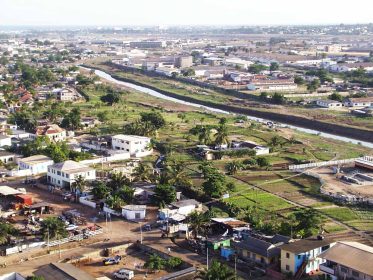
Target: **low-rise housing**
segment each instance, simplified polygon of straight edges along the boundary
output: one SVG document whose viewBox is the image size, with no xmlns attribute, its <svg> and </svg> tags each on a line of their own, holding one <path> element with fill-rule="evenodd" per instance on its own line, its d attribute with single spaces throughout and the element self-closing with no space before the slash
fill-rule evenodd
<svg viewBox="0 0 373 280">
<path fill-rule="evenodd" d="M 345 100 L 344 101 L 344 106 L 349 107 L 358 107 L 360 108 L 373 106 L 373 97 L 364 97 L 360 98 L 348 98 Z"/>
<path fill-rule="evenodd" d="M 10 147 L 12 143 L 11 142 L 11 136 L 5 135 L 0 135 L 0 147 L 6 147 L 6 146 Z"/>
<path fill-rule="evenodd" d="M 75 181 L 77 177 L 82 176 L 86 181 L 91 181 L 96 179 L 96 171 L 92 168 L 77 162 L 71 160 L 67 160 L 67 161 L 55 164 L 48 167 L 47 180 L 50 184 L 65 188 L 70 188 Z"/>
<path fill-rule="evenodd" d="M 339 108 L 343 107 L 343 104 L 341 102 L 333 100 L 327 100 L 319 99 L 321 100 L 317 100 L 316 103 L 319 106 L 325 108 Z"/>
<path fill-rule="evenodd" d="M 20 170 L 30 170 L 30 174 L 35 175 L 45 173 L 47 173 L 48 169 L 48 167 L 54 164 L 54 161 L 50 158 L 44 155 L 36 155 L 24 158 L 18 160 L 18 166 Z"/>
<path fill-rule="evenodd" d="M 254 90 L 275 91 L 287 91 L 296 90 L 297 88 L 297 84 L 295 84 L 293 79 L 279 79 L 257 80 L 253 79 L 247 86 L 248 91 L 249 90 Z"/>
<path fill-rule="evenodd" d="M 122 215 L 125 219 L 130 220 L 140 220 L 145 219 L 146 213 L 146 205 L 127 205 L 122 207 Z"/>
<path fill-rule="evenodd" d="M 172 203 L 167 207 L 159 210 L 159 216 L 162 220 L 170 218 L 175 215 L 181 215 L 185 217 L 191 213 L 195 211 L 197 211 L 201 212 L 202 210 L 202 204 L 199 202 L 193 199 L 186 199 L 188 200 L 183 200 L 176 202 Z"/>
<path fill-rule="evenodd" d="M 42 136 L 45 136 L 49 138 L 50 140 L 55 142 L 62 141 L 66 140 L 66 130 L 62 128 L 55 124 L 50 125 L 40 126 L 39 126 L 36 128 L 34 138 Z"/>
<path fill-rule="evenodd" d="M 15 154 L 11 153 L 6 151 L 0 150 L 0 161 L 5 164 L 10 163 L 16 162 L 15 161 Z"/>
<path fill-rule="evenodd" d="M 373 247 L 368 246 L 357 242 L 338 242 L 332 247 L 319 256 L 327 261 L 320 265 L 320 271 L 330 276 L 332 280 L 341 279 L 368 280 L 373 279 L 373 258 Z"/>
</svg>

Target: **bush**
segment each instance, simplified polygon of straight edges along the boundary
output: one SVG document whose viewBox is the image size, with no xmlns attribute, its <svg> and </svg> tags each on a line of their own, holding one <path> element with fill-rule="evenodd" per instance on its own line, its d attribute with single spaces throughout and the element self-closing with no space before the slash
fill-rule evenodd
<svg viewBox="0 0 373 280">
<path fill-rule="evenodd" d="M 177 257 L 173 257 L 169 258 L 166 262 L 166 267 L 170 269 L 173 269 L 179 267 L 182 263 L 183 262 L 181 258 Z"/>
</svg>

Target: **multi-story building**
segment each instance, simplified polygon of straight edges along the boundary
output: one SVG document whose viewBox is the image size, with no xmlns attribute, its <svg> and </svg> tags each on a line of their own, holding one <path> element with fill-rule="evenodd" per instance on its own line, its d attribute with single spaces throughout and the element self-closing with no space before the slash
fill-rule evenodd
<svg viewBox="0 0 373 280">
<path fill-rule="evenodd" d="M 179 56 L 178 58 L 177 56 L 175 63 L 175 67 L 183 68 L 187 68 L 193 66 L 193 57 L 191 56 Z"/>
<path fill-rule="evenodd" d="M 65 188 L 70 188 L 75 181 L 77 177 L 82 176 L 86 181 L 91 181 L 96 179 L 96 173 L 95 169 L 71 160 L 67 160 L 67 161 L 55 164 L 48 167 L 47 179 L 48 183 Z"/>
<path fill-rule="evenodd" d="M 281 252 L 281 271 L 284 273 L 291 273 L 294 277 L 299 279 L 300 275 L 304 273 L 309 273 L 315 271 L 319 269 L 319 265 L 326 261 L 318 256 L 324 252 L 328 249 L 335 244 L 333 240 L 326 238 L 319 238 L 311 238 L 303 239 L 285 244 L 280 246 Z"/>
<path fill-rule="evenodd" d="M 320 270 L 334 279 L 373 280 L 373 247 L 368 246 L 357 242 L 337 242 L 335 246 L 332 247 L 319 256 L 327 261 L 320 265 Z"/>
<path fill-rule="evenodd" d="M 130 153 L 131 156 L 140 157 L 146 155 L 148 155 L 152 153 L 152 149 L 149 145 L 151 141 L 151 139 L 147 137 L 132 135 L 114 135 L 116 136 L 112 136 L 112 148 L 115 150 L 122 150 L 122 151 Z"/>
<path fill-rule="evenodd" d="M 33 138 L 44 136 L 48 137 L 50 140 L 55 142 L 62 141 L 66 140 L 66 130 L 62 128 L 55 124 L 51 124 L 53 125 L 38 126 L 35 131 L 34 135 L 30 136 Z"/>
</svg>

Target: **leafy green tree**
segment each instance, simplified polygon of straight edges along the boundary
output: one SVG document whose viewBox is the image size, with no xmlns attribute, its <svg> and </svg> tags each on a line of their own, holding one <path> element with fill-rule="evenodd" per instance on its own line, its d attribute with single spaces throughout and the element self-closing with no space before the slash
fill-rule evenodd
<svg viewBox="0 0 373 280">
<path fill-rule="evenodd" d="M 108 183 L 108 187 L 114 192 L 115 192 L 119 189 L 130 184 L 130 182 L 128 178 L 121 172 L 115 172 L 110 174 L 110 180 Z"/>
<path fill-rule="evenodd" d="M 95 199 L 99 200 L 104 199 L 105 199 L 109 196 L 110 192 L 110 190 L 109 188 L 104 182 L 100 181 L 96 181 L 92 189 L 92 193 Z"/>
<path fill-rule="evenodd" d="M 127 204 L 131 204 L 134 198 L 134 194 L 135 190 L 133 188 L 123 185 L 125 186 L 120 187 L 116 192 L 117 195 Z"/>
<path fill-rule="evenodd" d="M 0 225 L 0 245 L 5 244 L 8 242 L 10 237 L 18 235 L 19 232 L 18 231 L 13 225 L 6 222 L 2 222 L 1 220 Z"/>
<path fill-rule="evenodd" d="M 75 130 L 81 127 L 81 114 L 80 109 L 76 108 L 73 108 L 65 117 L 62 121 L 61 123 L 61 127 L 73 130 Z"/>
<path fill-rule="evenodd" d="M 176 186 L 187 186 L 191 185 L 191 182 L 187 174 L 186 166 L 183 162 L 174 160 L 170 162 L 166 162 L 166 165 L 164 169 L 166 181 L 164 183 Z"/>
<path fill-rule="evenodd" d="M 105 202 L 108 206 L 110 208 L 116 210 L 120 210 L 125 204 L 125 202 L 119 195 L 116 194 L 108 196 Z"/>
<path fill-rule="evenodd" d="M 61 220 L 56 217 L 47 217 L 42 221 L 41 226 L 41 232 L 44 238 L 44 240 L 47 240 L 49 236 L 49 240 L 52 240 L 59 239 L 67 237 L 68 233 L 65 226 L 65 223 Z"/>
<path fill-rule="evenodd" d="M 99 121 L 102 122 L 106 122 L 110 119 L 110 115 L 108 111 L 101 111 L 103 112 L 99 112 L 97 115 Z"/>
<path fill-rule="evenodd" d="M 170 257 L 166 262 L 166 267 L 170 269 L 174 269 L 180 266 L 183 262 L 181 258 L 177 257 Z"/>
<path fill-rule="evenodd" d="M 296 232 L 304 238 L 309 237 L 315 234 L 319 230 L 321 223 L 322 222 L 320 217 L 316 211 L 312 209 L 302 209 L 297 211 L 293 213 L 296 223 L 297 221 L 297 224 L 295 228 Z"/>
<path fill-rule="evenodd" d="M 78 192 L 81 193 L 83 193 L 85 190 L 87 185 L 87 181 L 85 179 L 82 175 L 78 175 L 74 182 L 73 182 L 71 186 L 73 191 L 75 192 L 76 196 L 76 201 L 78 201 Z"/>
<path fill-rule="evenodd" d="M 119 103 L 120 99 L 120 94 L 116 92 L 109 92 L 109 93 L 103 96 L 101 96 L 100 100 L 105 103 L 111 106 L 112 106 L 117 103 Z"/>
<path fill-rule="evenodd" d="M 154 170 L 152 165 L 148 163 L 140 162 L 139 164 L 134 170 L 133 177 L 134 175 L 134 180 L 139 181 L 151 182 L 153 180 L 154 176 Z"/>
<path fill-rule="evenodd" d="M 268 144 L 272 147 L 276 147 L 281 145 L 282 143 L 281 138 L 279 136 L 275 135 L 276 136 L 273 136 L 270 140 Z"/>
<path fill-rule="evenodd" d="M 205 235 L 207 232 L 207 228 L 211 219 L 211 217 L 208 212 L 203 213 L 195 211 L 192 211 L 187 217 L 187 222 L 189 225 L 194 235 L 195 240 L 200 234 Z"/>
<path fill-rule="evenodd" d="M 214 259 L 208 269 L 206 268 L 203 270 L 199 271 L 197 275 L 194 279 L 207 280 L 231 280 L 235 279 L 235 274 L 233 270 L 226 265 L 221 263 L 218 261 Z"/>
<path fill-rule="evenodd" d="M 308 91 L 313 92 L 317 90 L 320 86 L 320 80 L 318 79 L 314 79 L 314 80 L 310 82 L 307 86 Z"/>
<path fill-rule="evenodd" d="M 269 160 L 265 157 L 260 157 L 258 158 L 257 159 L 257 164 L 261 167 L 269 167 L 270 165 L 270 164 Z"/>
<path fill-rule="evenodd" d="M 264 65 L 256 63 L 251 65 L 250 65 L 248 69 L 248 72 L 255 74 L 259 74 L 261 71 L 268 70 L 268 67 Z"/>
<path fill-rule="evenodd" d="M 298 85 L 303 85 L 305 84 L 305 80 L 300 76 L 295 76 L 294 78 L 294 82 Z"/>
<path fill-rule="evenodd" d="M 195 70 L 192 68 L 189 68 L 182 70 L 182 75 L 187 77 L 191 76 L 195 76 Z"/>
<path fill-rule="evenodd" d="M 334 93 L 332 94 L 328 97 L 332 100 L 333 100 L 337 101 L 342 102 L 344 98 L 343 97 L 343 96 L 337 93 Z"/>
<path fill-rule="evenodd" d="M 170 185 L 157 185 L 154 190 L 154 198 L 159 205 L 166 205 L 176 201 L 176 191 L 174 187 Z"/>
<path fill-rule="evenodd" d="M 271 62 L 270 66 L 270 70 L 271 72 L 279 70 L 279 64 L 276 62 Z"/>
<path fill-rule="evenodd" d="M 226 189 L 226 184 L 224 175 L 220 174 L 217 170 L 207 175 L 206 180 L 207 181 L 203 182 L 202 187 L 206 195 L 207 195 L 214 198 L 220 198 L 225 191 Z"/>
<path fill-rule="evenodd" d="M 150 255 L 148 260 L 145 262 L 144 266 L 149 269 L 153 271 L 158 271 L 164 269 L 166 262 L 165 260 L 158 255 L 157 254 L 153 254 L 151 255 Z"/>
<path fill-rule="evenodd" d="M 220 124 L 215 135 L 215 144 L 219 146 L 222 145 L 227 144 L 227 145 L 229 144 L 228 129 L 226 125 L 225 126 L 225 122 L 224 124 Z"/>
<path fill-rule="evenodd" d="M 166 126 L 166 122 L 162 115 L 158 112 L 143 112 L 140 114 L 141 118 L 141 122 L 149 123 L 149 124 L 157 130 L 161 128 Z"/>
<path fill-rule="evenodd" d="M 198 136 L 199 142 L 201 144 L 208 145 L 212 143 L 212 137 L 211 127 L 202 125 L 197 125 L 188 132 L 193 135 Z"/>
<path fill-rule="evenodd" d="M 273 94 L 271 101 L 272 99 L 272 103 L 277 104 L 284 104 L 286 101 L 286 99 L 283 94 L 282 94 L 275 92 L 274 95 Z"/>
<path fill-rule="evenodd" d="M 243 164 L 239 161 L 230 161 L 232 162 L 228 162 L 225 166 L 226 171 L 231 175 L 235 175 L 237 172 L 243 168 Z"/>
</svg>

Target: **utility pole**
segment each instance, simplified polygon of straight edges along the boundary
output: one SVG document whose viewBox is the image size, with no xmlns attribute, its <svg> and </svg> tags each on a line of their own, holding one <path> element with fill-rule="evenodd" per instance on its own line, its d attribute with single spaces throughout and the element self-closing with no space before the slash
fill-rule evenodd
<svg viewBox="0 0 373 280">
<path fill-rule="evenodd" d="M 142 227 L 142 223 L 140 222 L 139 221 L 140 225 L 140 244 L 144 243 L 143 242 L 143 238 Z"/>
<path fill-rule="evenodd" d="M 207 271 L 209 268 L 209 258 L 208 254 L 209 252 L 207 244 L 207 241 L 206 243 L 207 255 L 206 259 L 206 263 Z"/>
<path fill-rule="evenodd" d="M 234 264 L 235 276 L 235 280 L 237 279 L 237 255 L 236 254 L 234 255 L 235 259 L 234 257 L 235 263 Z"/>
</svg>

